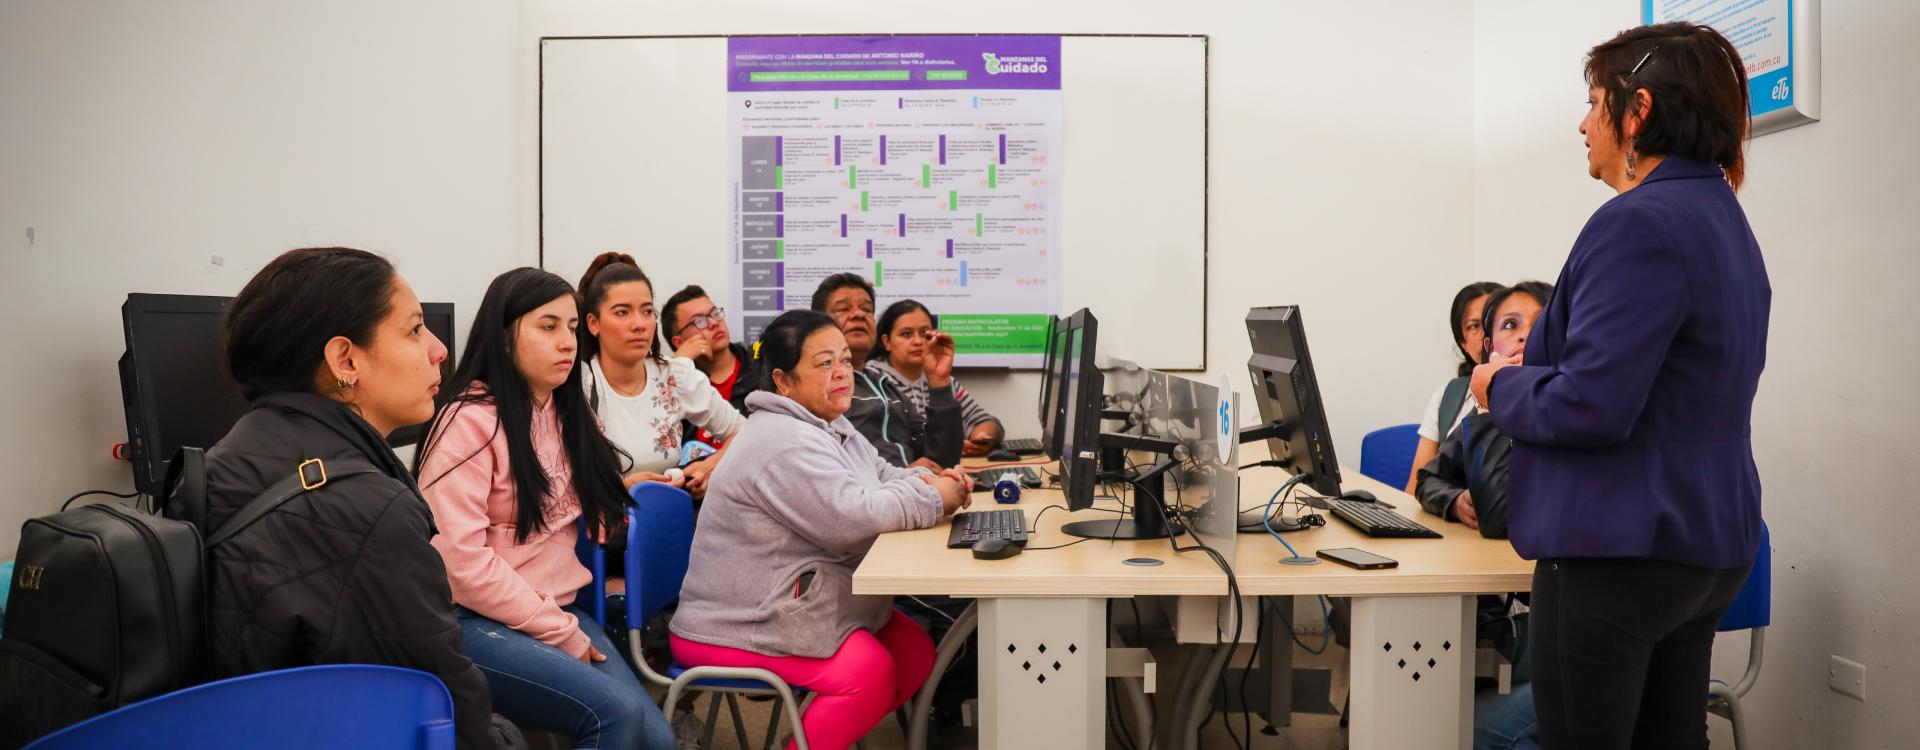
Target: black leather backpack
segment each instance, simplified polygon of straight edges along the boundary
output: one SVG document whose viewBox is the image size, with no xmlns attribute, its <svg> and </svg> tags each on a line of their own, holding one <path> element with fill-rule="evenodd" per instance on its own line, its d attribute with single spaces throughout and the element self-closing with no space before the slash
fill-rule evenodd
<svg viewBox="0 0 1920 750">
<path fill-rule="evenodd" d="M 305 462 L 245 506 L 203 542 L 206 501 L 204 450 L 182 447 L 169 468 L 165 517 L 120 504 L 89 505 L 29 520 L 22 526 L 0 653 L 0 748 L 16 747 L 52 731 L 121 706 L 199 683 L 205 675 L 206 626 L 205 551 L 221 544 L 280 505 L 310 489 L 378 469 L 363 461 Z"/>
</svg>

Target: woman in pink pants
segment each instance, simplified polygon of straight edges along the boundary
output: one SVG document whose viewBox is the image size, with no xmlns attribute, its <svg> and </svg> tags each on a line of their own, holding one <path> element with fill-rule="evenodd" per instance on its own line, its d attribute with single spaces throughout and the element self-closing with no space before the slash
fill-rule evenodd
<svg viewBox="0 0 1920 750">
<path fill-rule="evenodd" d="M 927 633 L 882 597 L 853 595 L 851 574 L 879 533 L 931 526 L 966 503 L 971 486 L 957 469 L 936 473 L 890 466 L 843 416 L 852 403 L 853 381 L 852 353 L 831 318 L 813 311 L 790 311 L 772 321 L 755 352 L 769 383 L 746 401 L 753 415 L 730 444 L 728 456 L 712 473 L 679 603 L 670 627 L 675 655 L 683 665 L 762 668 L 817 694 L 801 721 L 811 746 L 828 750 L 850 747 L 914 694 L 931 671 L 935 651 Z"/>
</svg>

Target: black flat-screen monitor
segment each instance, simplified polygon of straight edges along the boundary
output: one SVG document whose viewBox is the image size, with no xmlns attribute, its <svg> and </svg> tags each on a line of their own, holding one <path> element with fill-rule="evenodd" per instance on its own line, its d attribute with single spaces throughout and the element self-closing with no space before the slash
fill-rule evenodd
<svg viewBox="0 0 1920 750">
<path fill-rule="evenodd" d="M 212 447 L 249 408 L 225 367 L 223 327 L 227 297 L 151 294 L 129 294 L 122 308 L 126 350 L 120 361 L 121 384 L 136 491 L 157 497 L 175 450 L 183 446 Z"/>
<path fill-rule="evenodd" d="M 1267 440 L 1271 458 L 1293 473 L 1310 475 L 1306 482 L 1318 492 L 1329 497 L 1341 495 L 1341 475 L 1307 343 L 1303 324 L 1298 306 L 1252 308 L 1245 320 L 1253 352 L 1248 362 L 1256 403 L 1262 419 L 1269 424 L 1278 423 L 1283 427 Z"/>
<path fill-rule="evenodd" d="M 1064 350 L 1067 344 L 1066 318 L 1052 317 L 1049 326 L 1045 364 L 1042 374 L 1041 396 L 1039 406 L 1043 448 L 1048 458 L 1059 460 L 1062 456 L 1060 426 L 1064 417 L 1064 402 L 1061 397 L 1067 362 Z"/>
<path fill-rule="evenodd" d="M 136 492 L 158 495 L 174 452 L 182 446 L 212 448 L 250 408 L 227 370 L 224 343 L 224 315 L 228 297 L 130 293 L 122 308 L 126 350 L 118 362 Z M 441 365 L 443 379 L 452 376 L 453 304 L 423 302 L 424 326 L 449 347 L 449 356 Z M 395 431 L 395 445 L 418 440 L 418 426 Z"/>
<path fill-rule="evenodd" d="M 1099 468 L 1099 441 L 1104 383 L 1103 375 L 1095 365 L 1095 351 L 1097 339 L 1097 319 L 1085 308 L 1060 321 L 1056 328 L 1060 348 L 1057 355 L 1060 378 L 1056 386 L 1060 406 L 1052 432 L 1059 440 L 1058 458 L 1060 483 L 1071 511 L 1092 507 Z"/>
</svg>

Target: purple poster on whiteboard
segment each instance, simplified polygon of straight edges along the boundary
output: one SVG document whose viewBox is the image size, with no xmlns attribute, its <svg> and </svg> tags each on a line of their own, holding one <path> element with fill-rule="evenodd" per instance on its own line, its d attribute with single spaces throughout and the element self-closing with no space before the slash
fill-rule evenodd
<svg viewBox="0 0 1920 750">
<path fill-rule="evenodd" d="M 958 36 L 736 37 L 728 40 L 730 186 L 726 200 L 732 221 L 734 288 L 730 330 L 752 340 L 780 312 L 807 307 L 820 280 L 837 273 L 855 272 L 874 284 L 878 310 L 900 299 L 915 299 L 936 313 L 940 329 L 954 338 L 960 365 L 1034 367 L 1043 361 L 1049 317 L 1060 309 L 1060 210 L 1061 44 L 1059 36 Z"/>
<path fill-rule="evenodd" d="M 1013 35 L 1005 36 L 865 36 L 733 37 L 729 39 L 729 90 L 737 92 L 1005 89 L 1059 89 L 1060 40 L 1059 36 Z"/>
</svg>

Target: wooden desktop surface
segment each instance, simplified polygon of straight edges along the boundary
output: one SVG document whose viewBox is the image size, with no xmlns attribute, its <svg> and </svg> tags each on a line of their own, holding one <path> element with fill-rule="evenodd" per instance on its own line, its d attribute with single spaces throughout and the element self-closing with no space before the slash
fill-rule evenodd
<svg viewBox="0 0 1920 750">
<path fill-rule="evenodd" d="M 1167 539 L 1136 541 L 1082 540 L 1059 531 L 1063 523 L 1118 518 L 1116 513 L 1088 510 L 1069 514 L 1062 492 L 1050 487 L 1023 490 L 1019 504 L 1000 505 L 986 492 L 974 493 L 971 510 L 1020 509 L 1026 514 L 1030 534 L 1026 552 L 1003 560 L 975 560 L 969 548 L 949 549 L 945 545 L 952 521 L 946 518 L 932 528 L 882 534 L 853 575 L 853 593 L 874 595 L 935 594 L 966 597 L 1126 597 L 1140 595 L 1226 595 L 1226 578 L 1209 556 L 1199 552 L 1174 554 Z M 1130 558 L 1154 558 L 1164 564 L 1150 567 L 1128 566 L 1123 561 Z M 1052 465 L 1029 466 L 1047 477 Z M 1035 518 L 1049 505 L 1061 506 L 1045 512 L 1036 529 Z M 1100 501 L 1098 507 L 1117 508 L 1111 501 Z M 1056 549 L 1037 549 L 1073 542 L 1079 543 Z"/>
<path fill-rule="evenodd" d="M 1078 541 L 1059 530 L 1067 522 L 1115 518 L 1116 514 L 1093 510 L 1068 513 L 1062 492 L 1050 487 L 1024 490 L 1019 504 L 999 506 L 986 492 L 974 493 L 972 510 L 1016 508 L 1025 512 L 1030 530 L 1027 552 L 1002 560 L 975 560 L 970 549 L 946 549 L 950 519 L 927 529 L 883 534 L 854 573 L 854 593 L 878 595 L 929 594 L 969 597 L 1034 596 L 1119 597 L 1142 595 L 1226 595 L 1226 579 L 1209 557 L 1197 551 L 1175 555 L 1166 540 L 1130 541 L 1089 540 L 1056 549 L 1038 549 Z M 1375 595 L 1499 593 L 1530 590 L 1533 563 L 1519 558 L 1507 540 L 1482 538 L 1476 531 L 1423 512 L 1414 498 L 1343 466 L 1343 485 L 1346 490 L 1366 489 L 1401 514 L 1444 535 L 1443 539 L 1372 538 L 1321 510 L 1326 526 L 1282 535 L 1302 556 L 1313 557 L 1319 549 L 1353 547 L 1399 561 L 1397 568 L 1362 571 L 1325 560 L 1307 567 L 1279 563 L 1288 553 L 1269 533 L 1240 533 L 1232 562 L 1242 595 Z M 1290 475 L 1276 467 L 1241 470 L 1241 507 L 1261 505 Z M 1159 559 L 1162 566 L 1130 567 L 1123 560 L 1141 557 Z M 1250 445 L 1240 459 L 1246 464 L 1260 459 L 1266 451 Z M 1049 505 L 1062 506 L 1046 512 L 1035 529 L 1034 519 Z M 1052 465 L 1029 466 L 1048 476 Z M 1297 515 L 1298 506 L 1289 505 L 1283 515 Z M 1313 493 L 1310 488 L 1299 487 L 1294 494 Z M 1103 499 L 1096 507 L 1118 507 Z"/>
<path fill-rule="evenodd" d="M 1342 467 L 1342 484 L 1345 491 L 1366 490 L 1403 516 L 1444 535 L 1445 539 L 1372 538 L 1331 515 L 1331 511 L 1316 511 L 1326 518 L 1326 526 L 1281 534 L 1302 556 L 1314 557 L 1319 549 L 1356 548 L 1399 561 L 1398 568 L 1359 571 L 1327 560 L 1311 566 L 1286 565 L 1279 561 L 1290 554 L 1267 532 L 1241 534 L 1237 543 L 1234 567 L 1242 593 L 1249 595 L 1324 594 L 1328 595 L 1504 593 L 1529 590 L 1534 564 L 1519 557 L 1507 539 L 1484 539 L 1477 531 L 1422 511 L 1416 499 L 1348 467 Z M 1262 504 L 1291 476 L 1282 469 L 1262 467 L 1240 471 L 1242 508 Z M 1292 516 L 1300 513 L 1297 505 L 1289 504 L 1282 515 Z M 1297 487 L 1292 495 L 1317 494 L 1309 487 Z M 1242 463 L 1260 460 L 1244 456 L 1264 450 L 1245 450 Z"/>
</svg>

